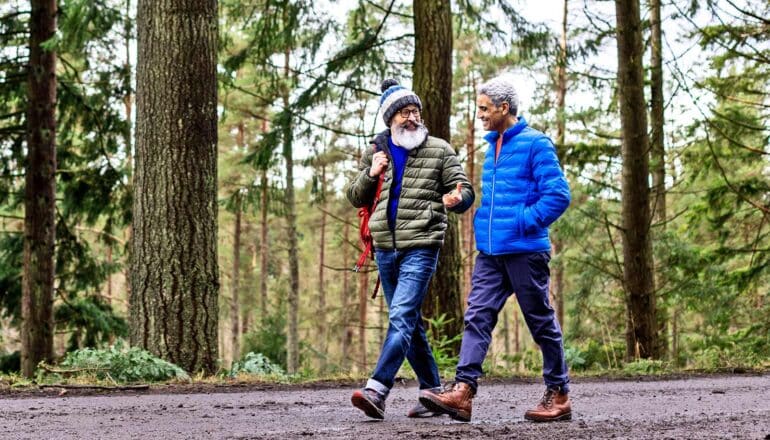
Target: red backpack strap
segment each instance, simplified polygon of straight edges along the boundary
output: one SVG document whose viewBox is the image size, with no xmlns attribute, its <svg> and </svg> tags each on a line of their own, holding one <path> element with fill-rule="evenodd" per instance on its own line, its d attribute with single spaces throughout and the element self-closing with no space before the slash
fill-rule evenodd
<svg viewBox="0 0 770 440">
<path fill-rule="evenodd" d="M 383 171 L 379 176 L 375 195 L 371 206 L 359 209 L 358 216 L 361 218 L 360 223 L 360 235 L 364 249 L 353 269 L 354 272 L 359 272 L 365 263 L 368 256 L 374 261 L 373 246 L 373 241 L 368 225 L 370 217 L 374 212 L 379 201 L 384 180 L 385 173 Z M 375 154 L 378 150 L 376 144 L 372 144 Z M 376 296 L 377 288 L 376 286 L 373 296 Z M 376 284 L 379 286 L 379 276 Z"/>
</svg>

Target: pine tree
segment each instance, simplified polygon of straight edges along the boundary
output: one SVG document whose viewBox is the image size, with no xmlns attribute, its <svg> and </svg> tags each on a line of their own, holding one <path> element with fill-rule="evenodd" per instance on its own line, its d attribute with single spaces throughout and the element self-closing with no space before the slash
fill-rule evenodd
<svg viewBox="0 0 770 440">
<path fill-rule="evenodd" d="M 217 368 L 218 297 L 219 289 L 216 237 L 217 207 L 217 175 L 216 158 L 217 134 L 216 95 L 217 0 L 194 0 L 182 9 L 175 8 L 170 0 L 142 0 L 138 3 L 137 18 L 138 37 L 136 155 L 133 235 L 131 243 L 131 342 L 192 372 L 213 373 Z"/>
<path fill-rule="evenodd" d="M 618 97 L 623 135 L 622 145 L 623 167 L 622 192 L 624 288 L 627 296 L 627 312 L 626 355 L 628 359 L 658 358 L 657 326 L 652 264 L 652 245 L 648 181 L 649 165 L 649 140 L 647 129 L 646 104 L 644 92 L 642 35 L 639 0 L 616 0 L 618 63 Z"/>
<path fill-rule="evenodd" d="M 53 357 L 53 338 L 54 334 L 53 307 L 55 263 L 54 256 L 56 199 L 55 195 L 56 153 L 56 52 L 46 45 L 56 32 L 57 1 L 53 0 L 32 0 L 31 7 L 28 84 L 27 129 L 27 156 L 25 194 L 24 257 L 22 291 L 21 369 L 24 376 L 32 377 L 40 361 L 51 361 Z"/>
</svg>

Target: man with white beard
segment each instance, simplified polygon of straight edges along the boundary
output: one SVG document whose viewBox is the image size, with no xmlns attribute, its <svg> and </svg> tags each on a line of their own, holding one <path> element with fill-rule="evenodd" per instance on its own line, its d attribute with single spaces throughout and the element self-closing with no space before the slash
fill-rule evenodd
<svg viewBox="0 0 770 440">
<path fill-rule="evenodd" d="M 417 377 L 421 390 L 439 392 L 440 388 L 438 369 L 424 330 L 420 309 L 436 266 L 439 250 L 443 243 L 448 210 L 461 214 L 472 205 L 476 196 L 452 148 L 446 141 L 430 136 L 421 118 L 422 105 L 418 96 L 392 79 L 383 81 L 380 111 L 387 128 L 372 141 L 372 147 L 362 155 L 358 173 L 347 189 L 347 197 L 355 207 L 376 205 L 368 224 L 373 239 L 376 260 L 389 313 L 389 328 L 374 372 L 363 388 L 352 393 L 352 404 L 370 417 L 383 420 L 386 399 L 404 359 L 408 360 Z M 435 415 L 419 403 L 408 414 L 409 418 Z M 382 174 L 382 187 L 378 202 L 375 195 Z"/>
</svg>

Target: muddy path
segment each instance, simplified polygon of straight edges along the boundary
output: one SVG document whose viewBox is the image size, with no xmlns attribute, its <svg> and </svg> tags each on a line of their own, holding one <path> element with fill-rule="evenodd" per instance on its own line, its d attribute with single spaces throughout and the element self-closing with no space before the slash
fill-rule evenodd
<svg viewBox="0 0 770 440">
<path fill-rule="evenodd" d="M 770 375 L 725 376 L 655 381 L 574 381 L 572 385 L 573 421 L 547 424 L 534 424 L 523 419 L 523 412 L 538 400 L 543 390 L 542 385 L 527 383 L 505 383 L 483 384 L 474 402 L 472 423 L 455 422 L 445 416 L 418 420 L 409 419 L 404 415 L 416 401 L 417 389 L 412 385 L 397 385 L 388 400 L 385 421 L 373 421 L 351 406 L 349 400 L 352 388 L 342 387 L 255 389 L 242 392 L 233 389 L 183 394 L 150 392 L 139 392 L 110 395 L 44 397 L 0 396 L 0 439 L 292 439 L 329 438 L 353 440 L 376 439 L 534 438 L 543 439 L 647 438 L 652 439 L 770 439 Z"/>
</svg>

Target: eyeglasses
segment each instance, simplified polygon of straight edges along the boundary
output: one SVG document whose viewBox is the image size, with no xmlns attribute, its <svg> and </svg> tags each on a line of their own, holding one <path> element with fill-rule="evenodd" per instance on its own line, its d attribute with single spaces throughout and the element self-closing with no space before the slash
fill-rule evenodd
<svg viewBox="0 0 770 440">
<path fill-rule="evenodd" d="M 407 108 L 403 108 L 398 112 L 402 118 L 408 119 L 412 114 L 419 118 L 421 113 L 420 109 L 418 108 L 409 109 Z"/>
</svg>

